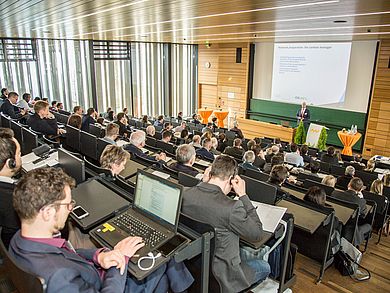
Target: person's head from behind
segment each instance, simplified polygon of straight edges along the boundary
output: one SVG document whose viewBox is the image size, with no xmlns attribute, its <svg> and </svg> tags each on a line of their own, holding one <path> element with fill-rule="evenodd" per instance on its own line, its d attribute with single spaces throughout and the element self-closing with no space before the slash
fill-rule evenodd
<svg viewBox="0 0 390 293">
<path fill-rule="evenodd" d="M 347 166 L 345 170 L 345 175 L 348 176 L 353 177 L 355 174 L 355 168 L 352 166 Z"/>
<path fill-rule="evenodd" d="M 326 194 L 323 188 L 317 186 L 313 186 L 309 188 L 304 197 L 304 200 L 307 201 L 314 203 L 321 206 L 325 206 L 326 200 Z"/>
<path fill-rule="evenodd" d="M 46 102 L 42 100 L 43 101 L 37 101 L 34 105 L 34 110 L 36 114 L 40 116 L 40 118 L 44 118 L 48 116 L 49 114 L 49 104 Z"/>
<path fill-rule="evenodd" d="M 30 102 L 31 98 L 31 94 L 27 93 L 24 93 L 22 97 L 22 99 L 28 103 Z"/>
<path fill-rule="evenodd" d="M 1 95 L 4 96 L 8 96 L 9 92 L 7 88 L 2 88 L 1 91 Z"/>
<path fill-rule="evenodd" d="M 114 116 L 114 111 L 112 110 L 110 110 L 107 115 L 108 120 L 113 121 L 115 117 L 114 118 L 115 114 Z"/>
<path fill-rule="evenodd" d="M 370 160 L 367 161 L 367 163 L 366 170 L 371 171 L 373 171 L 375 168 L 375 161 L 370 159 Z"/>
<path fill-rule="evenodd" d="M 316 174 L 317 173 L 320 171 L 320 162 L 316 161 L 312 161 L 310 164 L 310 168 L 311 172 L 312 173 Z"/>
<path fill-rule="evenodd" d="M 164 116 L 163 115 L 159 115 L 157 119 L 161 124 L 163 121 Z"/>
<path fill-rule="evenodd" d="M 274 139 L 274 144 L 279 145 L 277 146 L 281 145 L 281 139 L 277 137 L 277 138 Z"/>
<path fill-rule="evenodd" d="M 166 122 L 165 124 L 164 122 L 164 129 L 169 131 L 170 130 L 172 129 L 172 124 L 170 122 Z"/>
<path fill-rule="evenodd" d="M 184 144 L 182 145 L 180 145 L 176 150 L 176 158 L 177 162 L 182 164 L 191 166 L 194 164 L 196 155 L 195 149 L 192 145 Z"/>
<path fill-rule="evenodd" d="M 218 135 L 218 139 L 220 142 L 224 142 L 226 140 L 226 136 L 225 133 L 221 133 Z"/>
<path fill-rule="evenodd" d="M 104 126 L 104 118 L 103 117 L 99 117 L 96 119 L 96 123 L 101 125 Z"/>
<path fill-rule="evenodd" d="M 303 156 L 308 154 L 308 146 L 306 145 L 302 145 L 300 149 L 300 154 Z"/>
<path fill-rule="evenodd" d="M 204 138 L 202 142 L 202 147 L 209 151 L 210 150 L 212 146 L 211 139 L 209 138 Z"/>
<path fill-rule="evenodd" d="M 385 173 L 382 179 L 384 184 L 384 186 L 389 187 L 390 187 L 390 173 Z"/>
<path fill-rule="evenodd" d="M 329 156 L 334 156 L 335 152 L 335 148 L 333 146 L 329 146 L 331 147 L 329 147 L 328 146 L 327 153 Z"/>
<path fill-rule="evenodd" d="M 348 189 L 357 192 L 357 193 L 362 191 L 364 187 L 364 185 L 363 181 L 359 178 L 357 177 L 353 177 L 350 181 L 348 185 Z"/>
<path fill-rule="evenodd" d="M 279 153 L 279 146 L 277 145 L 272 145 L 270 149 L 271 149 L 272 154 L 276 154 Z"/>
<path fill-rule="evenodd" d="M 217 123 L 218 118 L 217 117 L 213 117 L 212 119 L 212 123 L 215 124 Z"/>
<path fill-rule="evenodd" d="M 189 133 L 187 129 L 183 129 L 180 134 L 180 138 L 187 139 L 189 135 Z"/>
<path fill-rule="evenodd" d="M 321 182 L 323 184 L 331 187 L 335 187 L 336 182 L 336 178 L 332 175 L 327 175 L 325 176 L 324 176 Z"/>
<path fill-rule="evenodd" d="M 172 132 L 168 131 L 169 130 L 164 130 L 162 134 L 162 141 L 166 142 L 166 143 L 170 142 L 170 141 L 172 137 Z"/>
<path fill-rule="evenodd" d="M 147 124 L 148 122 L 148 116 L 147 115 L 143 115 L 142 120 L 141 118 L 141 122 Z"/>
<path fill-rule="evenodd" d="M 278 185 L 282 185 L 287 178 L 288 176 L 288 171 L 286 167 L 282 165 L 276 165 L 272 167 L 269 179 L 268 180 L 270 183 Z"/>
<path fill-rule="evenodd" d="M 80 106 L 78 105 L 73 108 L 73 113 L 81 116 L 83 113 L 83 108 Z"/>
<path fill-rule="evenodd" d="M 183 112 L 182 111 L 178 112 L 178 113 L 177 117 L 182 118 L 183 114 Z"/>
<path fill-rule="evenodd" d="M 124 108 L 123 108 L 122 112 L 126 114 L 127 116 L 128 112 L 128 108 L 126 107 Z"/>
<path fill-rule="evenodd" d="M 354 157 L 354 161 L 360 163 L 362 162 L 362 155 L 360 154 L 355 154 Z"/>
<path fill-rule="evenodd" d="M 71 114 L 73 115 L 70 115 L 68 119 L 67 124 L 78 129 L 81 129 L 82 121 L 82 117 L 80 115 L 76 114 Z"/>
<path fill-rule="evenodd" d="M 298 148 L 297 144 L 293 143 L 290 144 L 290 149 L 292 153 L 296 153 L 298 149 Z"/>
<path fill-rule="evenodd" d="M 218 145 L 218 141 L 216 137 L 212 137 L 211 139 L 211 143 L 212 149 L 215 149 L 213 150 L 217 149 Z"/>
<path fill-rule="evenodd" d="M 139 148 L 141 148 L 145 146 L 146 135 L 145 132 L 141 131 L 142 130 L 138 130 L 136 131 L 131 133 L 130 138 L 130 143 Z"/>
<path fill-rule="evenodd" d="M 247 143 L 247 149 L 249 150 L 253 150 L 253 149 L 256 144 L 257 143 L 253 140 L 249 140 Z"/>
<path fill-rule="evenodd" d="M 255 155 L 255 156 L 259 156 L 259 155 L 262 151 L 262 149 L 260 145 L 258 144 L 256 144 L 252 149 Z"/>
<path fill-rule="evenodd" d="M 93 108 L 88 108 L 87 113 L 88 116 L 94 116 L 95 114 L 95 109 Z"/>
<path fill-rule="evenodd" d="M 21 156 L 21 150 L 19 142 L 14 138 L 14 134 L 12 130 L 8 128 L 0 128 L 0 176 L 11 177 L 15 175 L 20 171 L 22 163 Z"/>
<path fill-rule="evenodd" d="M 15 92 L 10 92 L 8 95 L 8 99 L 12 104 L 16 104 L 18 101 L 18 99 L 19 95 Z"/>
<path fill-rule="evenodd" d="M 120 146 L 112 145 L 107 145 L 104 150 L 100 158 L 100 163 L 101 167 L 106 169 L 111 170 L 111 171 L 113 175 L 117 175 L 125 169 L 125 166 L 127 162 L 130 158 L 130 154 L 121 147 Z"/>
<path fill-rule="evenodd" d="M 211 131 L 208 130 L 203 133 L 201 138 L 202 140 L 206 138 L 211 139 L 211 138 L 213 135 Z"/>
<path fill-rule="evenodd" d="M 118 113 L 116 117 L 117 121 L 123 124 L 127 124 L 127 119 L 125 113 L 121 112 L 119 113 Z"/>
<path fill-rule="evenodd" d="M 116 140 L 119 134 L 119 125 L 115 123 L 109 123 L 106 128 L 106 137 L 107 137 L 113 140 Z"/>
<path fill-rule="evenodd" d="M 182 121 L 181 123 L 181 127 L 184 129 L 186 129 L 187 123 L 186 125 L 186 121 Z"/>
<path fill-rule="evenodd" d="M 146 127 L 146 133 L 149 137 L 150 136 L 154 137 L 155 133 L 155 127 L 152 125 L 150 125 Z"/>
<path fill-rule="evenodd" d="M 220 155 L 214 160 L 211 166 L 210 175 L 210 183 L 214 182 L 218 184 L 221 188 L 222 192 L 226 195 L 230 192 L 232 187 L 231 185 L 231 181 L 237 174 L 237 163 L 234 159 L 229 156 L 225 155 Z"/>
<path fill-rule="evenodd" d="M 379 179 L 374 180 L 371 184 L 370 188 L 370 192 L 373 193 L 380 195 L 383 195 L 383 185 L 384 185 L 382 181 Z"/>
<path fill-rule="evenodd" d="M 13 205 L 22 223 L 22 236 L 24 230 L 35 231 L 39 231 L 40 237 L 46 238 L 50 238 L 64 228 L 68 216 L 76 204 L 72 199 L 71 194 L 71 190 L 75 185 L 74 179 L 69 176 L 60 168 L 38 168 L 24 174 L 16 186 L 13 195 Z M 35 227 L 30 229 L 27 227 Z"/>
<path fill-rule="evenodd" d="M 240 138 L 236 138 L 235 140 L 234 138 L 233 145 L 234 147 L 241 148 L 242 140 Z"/>
<path fill-rule="evenodd" d="M 283 154 L 279 153 L 272 156 L 271 161 L 271 166 L 282 165 L 284 162 L 284 158 Z"/>
<path fill-rule="evenodd" d="M 251 150 L 247 151 L 246 151 L 243 156 L 243 161 L 244 163 L 248 163 L 253 164 L 253 163 L 255 160 L 255 155 L 253 151 Z"/>
<path fill-rule="evenodd" d="M 194 135 L 193 138 L 193 143 L 196 144 L 200 144 L 201 138 L 199 135 Z"/>
</svg>

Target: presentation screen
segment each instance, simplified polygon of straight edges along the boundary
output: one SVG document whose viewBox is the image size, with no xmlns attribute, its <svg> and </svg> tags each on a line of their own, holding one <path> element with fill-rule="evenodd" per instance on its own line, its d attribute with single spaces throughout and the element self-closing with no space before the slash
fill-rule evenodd
<svg viewBox="0 0 390 293">
<path fill-rule="evenodd" d="M 337 104 L 344 104 L 347 87 L 348 71 L 350 62 L 351 48 L 351 42 L 345 43 L 274 43 L 274 49 L 271 100 L 295 103 L 300 103 L 304 100 L 310 105 L 329 107 L 337 106 Z"/>
</svg>

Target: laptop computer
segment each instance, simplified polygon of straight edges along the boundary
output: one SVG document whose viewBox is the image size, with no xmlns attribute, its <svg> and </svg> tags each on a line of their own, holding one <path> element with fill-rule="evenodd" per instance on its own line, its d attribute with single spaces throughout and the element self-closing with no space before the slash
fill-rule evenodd
<svg viewBox="0 0 390 293">
<path fill-rule="evenodd" d="M 137 252 L 138 257 L 134 257 L 130 260 L 135 263 L 139 257 L 146 255 L 150 252 L 156 250 L 176 235 L 181 207 L 183 186 L 179 185 L 147 172 L 139 170 L 137 176 L 137 181 L 134 194 L 134 202 L 132 207 L 124 212 L 99 226 L 90 232 L 91 237 L 108 247 L 113 247 L 121 240 L 129 236 L 141 236 L 146 245 Z"/>
</svg>

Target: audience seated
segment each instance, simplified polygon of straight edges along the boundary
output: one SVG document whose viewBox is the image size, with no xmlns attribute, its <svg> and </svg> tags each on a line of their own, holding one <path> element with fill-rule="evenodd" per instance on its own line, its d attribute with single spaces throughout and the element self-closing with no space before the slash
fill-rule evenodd
<svg viewBox="0 0 390 293">
<path fill-rule="evenodd" d="M 61 134 L 66 131 L 58 128 L 57 121 L 52 113 L 49 112 L 49 103 L 42 101 L 38 101 L 34 106 L 35 113 L 32 115 L 30 115 L 27 121 L 27 125 L 33 130 L 41 133 L 45 135 L 56 135 Z"/>
<path fill-rule="evenodd" d="M 191 143 L 190 144 L 194 146 L 196 148 L 200 148 L 203 146 L 199 143 L 201 142 L 201 137 L 198 135 L 194 135 Z"/>
<path fill-rule="evenodd" d="M 22 222 L 21 230 L 16 233 L 10 243 L 9 253 L 21 268 L 43 278 L 47 285 L 46 292 L 138 292 L 167 292 L 170 284 L 173 291 L 178 292 L 185 290 L 191 285 L 193 279 L 183 264 L 171 261 L 167 266 L 163 265 L 141 282 L 127 276 L 127 267 L 128 259 L 134 255 L 144 244 L 141 237 L 128 237 L 118 243 L 113 250 L 101 249 L 90 249 L 74 250 L 70 244 L 65 239 L 52 237 L 65 225 L 68 215 L 76 205 L 71 196 L 71 188 L 75 185 L 74 180 L 61 169 L 49 168 L 40 168 L 31 171 L 23 176 L 15 188 L 14 195 L 14 206 Z"/>
<path fill-rule="evenodd" d="M 185 144 L 188 144 L 190 141 L 189 137 L 189 133 L 187 129 L 183 129 L 180 133 L 180 137 Z"/>
<path fill-rule="evenodd" d="M 148 119 L 148 116 L 147 115 L 143 115 L 141 119 L 140 118 L 140 122 L 141 122 L 146 126 L 151 125 L 151 124 Z"/>
<path fill-rule="evenodd" d="M 138 156 L 139 157 L 154 161 L 166 160 L 166 155 L 165 153 L 157 154 L 153 155 L 153 156 L 146 154 L 142 151 L 142 149 L 145 145 L 146 136 L 145 132 L 141 131 L 142 130 L 138 130 L 130 134 L 130 143 L 125 145 L 124 148 L 127 151 Z"/>
<path fill-rule="evenodd" d="M 253 150 L 253 148 L 254 148 L 256 144 L 255 140 L 251 139 L 253 140 L 249 140 L 246 145 L 247 146 L 247 150 Z"/>
<path fill-rule="evenodd" d="M 242 158 L 243 154 L 244 154 L 244 150 L 241 145 L 242 144 L 242 140 L 240 138 L 236 138 L 233 142 L 233 146 L 231 147 L 229 146 L 225 148 L 224 153 L 225 154 L 238 158 Z"/>
<path fill-rule="evenodd" d="M 69 116 L 67 123 L 67 125 L 74 127 L 78 129 L 81 129 L 82 121 L 82 117 L 80 115 L 76 114 L 73 114 Z"/>
<path fill-rule="evenodd" d="M 215 132 L 218 127 L 217 120 L 218 122 L 218 118 L 217 117 L 213 117 L 212 120 L 212 131 Z"/>
<path fill-rule="evenodd" d="M 366 234 L 371 230 L 371 226 L 366 223 L 362 224 L 362 219 L 364 219 L 367 213 L 366 201 L 363 197 L 362 193 L 361 193 L 364 187 L 363 181 L 359 178 L 355 177 L 350 180 L 348 186 L 348 190 L 342 192 L 337 190 L 332 193 L 332 197 L 338 198 L 338 199 L 353 203 L 358 204 L 360 208 L 359 222 L 357 231 L 355 233 L 354 241 L 353 245 L 360 245 L 364 240 Z"/>
<path fill-rule="evenodd" d="M 84 111 L 82 107 L 80 106 L 75 106 L 73 109 L 73 114 L 76 114 L 82 116 Z"/>
<path fill-rule="evenodd" d="M 198 116 L 196 113 L 192 115 L 192 118 L 191 123 L 194 123 L 195 125 L 200 124 L 200 119 L 199 121 Z"/>
<path fill-rule="evenodd" d="M 260 145 L 258 144 L 256 144 L 256 145 L 252 147 L 252 149 L 254 152 L 255 156 L 255 160 L 253 164 L 256 167 L 260 169 L 263 169 L 266 162 L 265 159 L 263 151 Z"/>
<path fill-rule="evenodd" d="M 100 164 L 101 168 L 107 169 L 110 170 L 113 176 L 120 174 L 125 168 L 127 162 L 130 158 L 130 154 L 121 147 L 114 145 L 107 145 L 104 150 L 100 158 Z"/>
<path fill-rule="evenodd" d="M 63 103 L 62 102 L 58 102 L 56 106 L 57 107 L 57 111 L 63 111 L 64 109 Z"/>
<path fill-rule="evenodd" d="M 106 112 L 101 113 L 101 117 L 105 118 L 106 120 L 108 116 L 108 113 L 113 109 L 110 107 L 108 107 L 106 111 Z"/>
<path fill-rule="evenodd" d="M 215 159 L 211 167 L 207 168 L 203 177 L 203 181 L 196 186 L 185 190 L 183 194 L 183 199 L 182 212 L 187 215 L 198 220 L 209 224 L 216 228 L 218 232 L 215 236 L 215 256 L 212 263 L 212 267 L 215 277 L 222 288 L 222 292 L 240 292 L 255 283 L 265 280 L 271 270 L 268 263 L 256 257 L 250 255 L 240 247 L 239 242 L 240 237 L 253 241 L 259 241 L 263 236 L 262 224 L 254 208 L 246 194 L 245 181 L 240 178 L 237 174 L 237 164 L 235 160 L 229 156 L 221 155 Z M 226 196 L 232 188 L 240 199 L 233 200 Z"/>
<path fill-rule="evenodd" d="M 173 131 L 173 127 L 172 123 L 168 122 L 167 122 L 163 124 L 165 125 L 164 126 L 162 130 L 161 129 L 161 133 L 165 131 L 173 132 L 171 131 Z"/>
<path fill-rule="evenodd" d="M 49 110 L 54 112 L 58 112 L 57 103 L 59 103 L 55 100 L 54 99 L 51 103 L 51 107 L 50 105 Z"/>
<path fill-rule="evenodd" d="M 116 123 L 119 127 L 119 135 L 123 137 L 126 137 L 127 135 L 127 131 L 131 131 L 131 129 L 128 123 L 126 116 L 123 112 L 121 112 L 117 114 L 117 120 L 113 123 Z"/>
<path fill-rule="evenodd" d="M 179 146 L 176 150 L 176 162 L 170 165 L 169 167 L 174 170 L 178 172 L 182 172 L 190 175 L 196 177 L 199 173 L 196 169 L 192 167 L 195 161 L 196 154 L 195 149 L 194 147 L 188 144 L 184 144 Z"/>
<path fill-rule="evenodd" d="M 218 145 L 217 150 L 222 153 L 223 153 L 227 146 L 228 146 L 226 136 L 224 133 L 220 133 L 218 136 Z"/>
<path fill-rule="evenodd" d="M 356 170 L 361 170 L 365 169 L 366 166 L 365 165 L 362 161 L 362 156 L 360 154 L 356 154 L 352 157 L 354 157 L 353 161 L 350 162 L 350 163 L 355 169 Z"/>
<path fill-rule="evenodd" d="M 286 153 L 285 158 L 285 162 L 294 166 L 298 167 L 302 167 L 304 166 L 304 162 L 303 157 L 299 154 L 298 147 L 295 143 L 291 143 L 290 146 L 290 153 Z"/>
<path fill-rule="evenodd" d="M 115 114 L 113 110 L 111 110 L 107 113 L 107 117 L 105 119 L 111 122 L 113 122 L 115 119 Z"/>
<path fill-rule="evenodd" d="M 306 201 L 314 203 L 319 206 L 325 206 L 326 204 L 326 195 L 325 191 L 321 188 L 317 186 L 313 186 L 309 188 L 305 195 L 303 199 Z"/>
<path fill-rule="evenodd" d="M 0 99 L 3 101 L 1 101 L 2 103 L 8 98 L 9 92 L 7 88 L 2 88 L 1 90 L 1 94 Z"/>
<path fill-rule="evenodd" d="M 94 108 L 89 108 L 83 118 L 81 130 L 86 131 L 84 132 L 89 132 L 89 125 L 91 124 L 95 124 L 96 122 L 95 118 L 96 120 L 97 113 Z"/>
<path fill-rule="evenodd" d="M 284 157 L 282 153 L 276 153 L 271 159 L 271 163 L 266 163 L 264 166 L 264 172 L 269 174 L 274 166 L 279 165 L 283 165 L 284 161 Z"/>
<path fill-rule="evenodd" d="M 206 126 L 202 128 L 202 133 L 209 132 L 213 133 L 213 126 L 211 122 L 208 122 Z"/>
<path fill-rule="evenodd" d="M 271 172 L 270 171 L 270 176 L 267 182 L 272 185 L 276 187 L 277 187 L 277 201 L 278 201 L 284 198 L 289 194 L 281 188 L 283 183 L 285 182 L 289 174 L 287 169 L 285 166 L 281 165 L 275 165 L 274 167 L 273 165 Z"/>
<path fill-rule="evenodd" d="M 164 125 L 163 126 L 164 117 L 163 115 L 159 115 L 155 121 L 153 125 L 156 126 L 163 127 Z"/>
<path fill-rule="evenodd" d="M 319 177 L 323 177 L 323 174 L 320 175 L 319 173 L 320 169 L 320 163 L 318 161 L 314 161 L 314 159 L 310 164 L 310 171 L 306 170 L 303 170 L 303 173 L 308 174 L 310 174 L 312 176 Z"/>
<path fill-rule="evenodd" d="M 308 149 L 309 149 L 307 145 L 306 146 L 305 144 L 301 146 L 300 150 L 300 154 L 303 158 L 304 163 L 310 163 L 312 161 L 312 157 L 308 154 Z"/>
<path fill-rule="evenodd" d="M 19 100 L 18 104 L 17 104 L 19 108 L 20 108 L 26 111 L 26 113 L 30 111 L 31 109 L 29 103 L 31 99 L 31 95 L 28 93 L 24 93 L 21 100 Z"/>
<path fill-rule="evenodd" d="M 325 175 L 321 182 L 323 184 L 331 187 L 335 187 L 336 182 L 336 178 L 332 175 Z"/>
<path fill-rule="evenodd" d="M 336 182 L 337 187 L 341 189 L 346 190 L 351 179 L 354 177 L 355 173 L 355 168 L 352 166 L 347 166 L 345 169 L 345 173 L 344 175 L 337 178 L 337 184 Z"/>
<path fill-rule="evenodd" d="M 173 129 L 174 132 L 182 132 L 182 130 L 186 129 L 187 125 L 186 127 L 186 122 L 184 121 L 182 121 L 181 124 Z"/>
<path fill-rule="evenodd" d="M 179 113 L 178 111 L 177 117 L 178 118 L 176 118 L 179 123 L 183 120 L 183 113 L 181 110 Z"/>
<path fill-rule="evenodd" d="M 280 149 L 278 145 L 272 145 L 271 147 L 267 148 L 265 156 L 265 159 L 266 163 L 271 163 L 271 161 L 272 157 L 276 154 L 278 154 Z"/>
<path fill-rule="evenodd" d="M 106 134 L 104 138 L 102 139 L 109 143 L 113 145 L 116 145 L 116 139 L 118 138 L 119 132 L 119 125 L 115 123 L 109 123 L 106 128 Z"/>
<path fill-rule="evenodd" d="M 7 97 L 3 102 L 0 108 L 0 112 L 8 116 L 12 119 L 21 119 L 26 113 L 27 112 L 23 109 L 19 111 L 19 108 L 16 107 L 18 101 L 18 97 L 19 95 L 15 92 L 10 92 Z"/>
<path fill-rule="evenodd" d="M 210 151 L 212 145 L 211 143 L 211 139 L 207 138 L 204 138 L 202 142 L 202 148 L 197 149 L 196 151 L 196 155 L 201 157 L 205 159 L 211 160 L 212 161 L 214 160 L 214 156 Z"/>
<path fill-rule="evenodd" d="M 383 188 L 384 184 L 383 183 L 380 179 L 375 179 L 371 184 L 370 188 L 370 192 L 379 195 L 383 195 Z"/>
<path fill-rule="evenodd" d="M 147 136 L 154 137 L 155 135 L 155 127 L 152 125 L 148 125 L 146 128 L 146 132 Z"/>
<path fill-rule="evenodd" d="M 241 129 L 238 128 L 238 122 L 236 121 L 233 122 L 233 127 L 229 129 L 231 131 L 236 133 L 236 137 L 242 139 L 244 138 L 244 136 L 241 130 Z"/>
<path fill-rule="evenodd" d="M 22 164 L 21 157 L 21 149 L 18 141 L 14 138 L 14 134 L 12 130 L 7 128 L 0 128 L 0 194 L 1 192 L 0 201 L 0 226 L 2 227 L 1 238 L 4 244 L 7 248 L 12 237 L 20 228 L 20 221 L 13 207 L 12 201 L 15 184 L 13 177 L 19 173 Z"/>
<path fill-rule="evenodd" d="M 384 187 L 390 187 L 390 173 L 385 173 L 382 179 Z"/>
<path fill-rule="evenodd" d="M 172 136 L 172 132 L 168 130 L 164 130 L 162 133 L 162 137 L 161 141 L 165 142 L 166 143 L 170 143 Z"/>
<path fill-rule="evenodd" d="M 210 152 L 214 155 L 219 155 L 222 153 L 217 150 L 218 146 L 218 139 L 216 137 L 212 137 L 211 140 L 211 147 Z"/>
<path fill-rule="evenodd" d="M 339 160 L 337 154 L 335 152 L 335 148 L 331 146 L 327 148 L 327 153 L 324 153 L 321 158 L 321 161 L 324 162 L 335 165 L 337 165 L 339 164 Z"/>
<path fill-rule="evenodd" d="M 364 170 L 364 171 L 372 173 L 373 172 L 374 172 L 376 166 L 375 165 L 375 161 L 371 159 L 367 161 L 367 165 L 365 169 Z"/>
<path fill-rule="evenodd" d="M 260 169 L 253 165 L 253 164 L 255 160 L 255 155 L 253 151 L 251 150 L 245 152 L 243 157 L 243 161 L 239 166 L 245 170 L 247 169 L 251 169 L 256 171 L 260 171 Z"/>
</svg>

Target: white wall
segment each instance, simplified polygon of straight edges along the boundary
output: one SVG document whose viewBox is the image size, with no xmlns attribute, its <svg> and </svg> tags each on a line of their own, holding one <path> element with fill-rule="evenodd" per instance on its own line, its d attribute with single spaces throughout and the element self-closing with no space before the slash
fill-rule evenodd
<svg viewBox="0 0 390 293">
<path fill-rule="evenodd" d="M 377 41 L 354 41 L 352 44 L 346 92 L 346 96 L 344 104 L 339 104 L 327 105 L 327 107 L 336 108 L 359 112 L 366 112 L 368 104 L 375 57 L 376 47 Z M 270 99 L 271 95 L 274 48 L 274 43 L 268 42 L 255 44 L 254 72 L 253 89 L 253 98 L 262 99 Z"/>
</svg>

